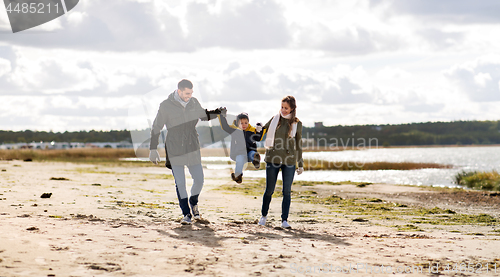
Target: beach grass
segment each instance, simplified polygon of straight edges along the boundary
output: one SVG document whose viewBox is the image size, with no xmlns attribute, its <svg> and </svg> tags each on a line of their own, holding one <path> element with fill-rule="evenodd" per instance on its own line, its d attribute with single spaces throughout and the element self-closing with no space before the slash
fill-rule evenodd
<svg viewBox="0 0 500 277">
<path fill-rule="evenodd" d="M 351 185 L 356 186 L 359 184 L 352 182 L 341 182 L 337 183 L 329 182 L 298 181 L 293 184 L 291 196 L 296 201 L 307 203 L 320 205 L 328 208 L 335 214 L 353 217 L 353 221 L 366 222 L 370 220 L 375 220 L 375 222 L 387 222 L 384 224 L 399 224 L 397 225 L 389 225 L 396 228 L 400 231 L 423 231 L 424 226 L 449 226 L 463 225 L 476 226 L 492 226 L 496 227 L 500 226 L 500 220 L 493 216 L 484 213 L 478 214 L 465 214 L 449 209 L 445 209 L 437 207 L 424 207 L 404 204 L 385 200 L 378 198 L 368 198 L 364 197 L 356 198 L 345 198 L 335 194 L 321 197 L 317 185 Z M 265 179 L 246 179 L 242 184 L 225 184 L 216 189 L 233 193 L 240 193 L 251 196 L 262 196 L 265 189 Z M 281 189 L 283 184 L 278 180 L 273 197 L 282 197 Z M 455 189 L 447 189 L 451 191 L 455 191 Z"/>
<path fill-rule="evenodd" d="M 424 163 L 402 162 L 365 162 L 343 161 L 329 161 L 309 159 L 304 159 L 304 169 L 308 171 L 330 170 L 347 171 L 374 170 L 405 170 L 428 169 L 436 169 L 451 168 L 454 166 L 434 163 Z M 250 171 L 261 170 L 265 170 L 266 166 L 266 163 L 261 163 L 260 168 L 256 170 L 251 164 L 245 169 Z M 214 162 L 209 162 L 215 164 L 225 164 L 228 162 L 222 161 L 218 161 Z"/>
<path fill-rule="evenodd" d="M 438 169 L 447 168 L 452 168 L 452 165 L 447 165 L 432 163 L 424 163 L 402 162 L 363 162 L 341 161 L 335 161 L 337 162 L 329 161 L 317 160 L 305 159 L 304 162 L 304 169 L 309 170 L 338 170 L 342 171 L 365 170 L 410 170 L 421 169 L 434 168 Z"/>
<path fill-rule="evenodd" d="M 35 149 L 37 150 L 29 149 L 0 150 L 0 160 L 12 160 L 35 161 L 49 161 L 72 162 L 106 162 L 110 163 L 120 161 L 119 159 L 124 158 L 136 157 L 135 153 L 133 149 L 123 149 L 101 148 L 75 148 L 71 149 L 53 149 L 47 150 Z"/>
<path fill-rule="evenodd" d="M 138 161 L 124 161 L 120 159 L 126 158 L 149 157 L 149 149 L 140 149 L 136 152 L 132 149 L 93 148 L 74 148 L 72 149 L 24 149 L 0 150 L 0 160 L 48 161 L 63 162 L 96 163 L 107 163 L 111 165 L 116 164 L 123 165 L 127 163 L 137 165 L 150 166 L 149 163 Z M 344 171 L 361 170 L 408 170 L 428 168 L 450 168 L 453 166 L 431 163 L 392 162 L 372 162 L 366 163 L 349 161 L 337 162 L 307 159 L 303 161 L 305 170 L 340 170 Z M 218 154 L 213 151 L 202 151 L 203 155 L 212 154 Z M 209 164 L 226 164 L 226 161 L 214 161 Z M 164 157 L 164 149 L 158 149 L 160 156 Z M 265 163 L 261 163 L 260 171 L 265 169 Z M 248 166 L 246 170 L 256 170 L 252 166 Z"/>
<path fill-rule="evenodd" d="M 469 188 L 491 191 L 500 191 L 500 174 L 496 171 L 473 171 L 469 172 L 463 171 L 456 174 L 455 177 L 455 183 L 459 185 L 465 186 Z"/>
</svg>

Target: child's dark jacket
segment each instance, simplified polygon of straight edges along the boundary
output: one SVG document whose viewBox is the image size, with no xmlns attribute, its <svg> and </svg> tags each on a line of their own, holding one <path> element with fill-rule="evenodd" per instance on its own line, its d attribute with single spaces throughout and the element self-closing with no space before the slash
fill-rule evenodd
<svg viewBox="0 0 500 277">
<path fill-rule="evenodd" d="M 266 131 L 257 132 L 255 128 L 249 124 L 248 128 L 244 131 L 235 125 L 234 121 L 232 125 L 227 124 L 227 119 L 224 117 L 219 115 L 220 124 L 223 130 L 231 135 L 231 146 L 230 157 L 232 160 L 236 160 L 236 156 L 241 155 L 246 155 L 250 151 L 257 151 L 256 141 L 261 141 Z"/>
</svg>

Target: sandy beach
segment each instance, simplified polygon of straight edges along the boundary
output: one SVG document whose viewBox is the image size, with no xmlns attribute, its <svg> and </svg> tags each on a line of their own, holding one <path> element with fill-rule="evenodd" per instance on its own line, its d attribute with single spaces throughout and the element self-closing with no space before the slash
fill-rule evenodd
<svg viewBox="0 0 500 277">
<path fill-rule="evenodd" d="M 199 204 L 203 219 L 189 226 L 180 225 L 180 214 L 171 171 L 161 166 L 147 166 L 50 162 L 27 162 L 15 161 L 0 161 L 0 276 L 179 276 L 184 275 L 219 276 L 325 276 L 338 274 L 343 271 L 358 276 L 438 276 L 479 276 L 500 274 L 500 195 L 493 193 L 437 188 L 377 184 L 310 182 L 296 182 L 293 187 L 290 221 L 293 230 L 280 229 L 281 198 L 277 190 L 271 204 L 268 227 L 255 224 L 260 215 L 264 185 L 263 180 L 246 178 L 240 186 L 230 180 L 228 171 L 205 169 L 205 183 Z M 40 198 L 43 193 L 51 193 L 50 198 Z"/>
</svg>

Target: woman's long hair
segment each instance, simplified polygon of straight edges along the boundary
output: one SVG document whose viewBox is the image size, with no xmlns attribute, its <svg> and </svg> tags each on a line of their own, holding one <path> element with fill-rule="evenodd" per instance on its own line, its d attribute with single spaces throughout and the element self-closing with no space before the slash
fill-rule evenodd
<svg viewBox="0 0 500 277">
<path fill-rule="evenodd" d="M 282 99 L 282 102 L 286 102 L 290 107 L 293 110 L 289 113 L 291 114 L 291 118 L 288 122 L 288 129 L 289 127 L 288 135 L 289 137 L 292 130 L 292 124 L 298 122 L 299 120 L 296 116 L 296 101 L 294 97 L 292 96 L 287 96 Z"/>
</svg>

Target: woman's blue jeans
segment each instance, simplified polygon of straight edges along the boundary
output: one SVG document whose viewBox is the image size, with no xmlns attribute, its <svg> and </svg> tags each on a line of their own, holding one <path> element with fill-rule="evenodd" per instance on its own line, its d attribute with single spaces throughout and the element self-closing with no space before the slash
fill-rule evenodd
<svg viewBox="0 0 500 277">
<path fill-rule="evenodd" d="M 282 216 L 281 214 L 282 221 L 286 221 L 288 218 L 291 201 L 291 187 L 293 182 L 295 171 L 295 165 L 289 166 L 281 164 L 266 163 L 266 187 L 265 192 L 263 197 L 262 214 L 263 216 L 267 216 L 269 208 L 270 203 L 274 192 L 277 180 L 278 175 L 281 168 L 282 174 L 283 185 L 282 192 L 283 196 L 282 205 Z"/>
</svg>

